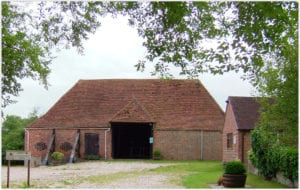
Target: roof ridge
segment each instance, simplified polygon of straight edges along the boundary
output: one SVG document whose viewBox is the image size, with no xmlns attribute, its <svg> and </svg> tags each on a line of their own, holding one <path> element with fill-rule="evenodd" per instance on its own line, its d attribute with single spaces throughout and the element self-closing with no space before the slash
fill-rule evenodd
<svg viewBox="0 0 300 190">
<path fill-rule="evenodd" d="M 263 98 L 260 96 L 228 96 L 228 98 Z"/>
<path fill-rule="evenodd" d="M 150 78 L 112 78 L 108 79 L 104 78 L 105 79 L 79 79 L 78 82 L 91 81 L 120 81 L 124 80 L 124 81 L 128 80 L 127 81 L 131 80 L 131 81 L 135 80 L 136 81 L 148 81 L 146 80 L 151 81 L 200 81 L 197 79 L 184 79 L 178 78 L 170 79 L 166 79 Z"/>
</svg>

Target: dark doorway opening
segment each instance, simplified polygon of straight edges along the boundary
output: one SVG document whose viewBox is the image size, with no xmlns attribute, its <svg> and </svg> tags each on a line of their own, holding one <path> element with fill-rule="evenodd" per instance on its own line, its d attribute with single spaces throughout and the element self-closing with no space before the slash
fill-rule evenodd
<svg viewBox="0 0 300 190">
<path fill-rule="evenodd" d="M 113 158 L 132 159 L 150 159 L 152 156 L 152 145 L 149 138 L 153 136 L 152 129 L 152 123 L 111 123 L 112 131 L 112 148 Z"/>
<path fill-rule="evenodd" d="M 94 159 L 99 158 L 99 135 L 94 133 L 85 133 L 85 158 Z"/>
</svg>

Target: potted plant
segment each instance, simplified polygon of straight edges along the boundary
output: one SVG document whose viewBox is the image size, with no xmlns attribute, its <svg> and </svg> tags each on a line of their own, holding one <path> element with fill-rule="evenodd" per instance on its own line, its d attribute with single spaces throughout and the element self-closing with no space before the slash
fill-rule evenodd
<svg viewBox="0 0 300 190">
<path fill-rule="evenodd" d="M 227 162 L 225 166 L 225 171 L 222 177 L 223 186 L 226 187 L 243 187 L 245 186 L 247 174 L 246 176 L 246 170 L 244 164 L 240 161 L 229 161 L 231 162 Z"/>
<path fill-rule="evenodd" d="M 52 164 L 54 165 L 58 165 L 63 163 L 64 154 L 60 152 L 53 152 L 51 155 L 52 160 Z"/>
<path fill-rule="evenodd" d="M 160 160 L 161 158 L 161 151 L 157 149 L 158 150 L 154 150 L 153 155 L 153 159 L 156 160 Z"/>
</svg>

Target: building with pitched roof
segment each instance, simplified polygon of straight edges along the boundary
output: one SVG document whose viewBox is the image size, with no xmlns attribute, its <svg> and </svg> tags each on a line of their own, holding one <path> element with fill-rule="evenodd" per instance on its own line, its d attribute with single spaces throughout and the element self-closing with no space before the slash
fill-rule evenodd
<svg viewBox="0 0 300 190">
<path fill-rule="evenodd" d="M 223 162 L 225 163 L 228 161 L 237 160 L 241 160 L 248 167 L 248 152 L 251 148 L 250 139 L 250 132 L 254 129 L 259 118 L 259 108 L 260 106 L 257 100 L 260 98 L 256 97 L 241 97 L 232 96 L 228 97 L 225 115 L 225 119 L 223 131 Z"/>
<path fill-rule="evenodd" d="M 55 104 L 47 113 L 26 128 L 25 133 L 25 149 L 33 155 L 42 159 L 45 165 L 52 151 L 59 151 L 64 153 L 66 159 L 72 161 L 76 158 L 98 158 L 103 159 L 126 158 L 143 158 L 150 159 L 154 150 L 159 149 L 164 159 L 185 159 L 222 160 L 222 132 L 224 121 L 224 112 L 205 88 L 199 80 L 171 80 L 149 79 L 106 79 L 104 80 L 80 80 L 65 94 Z"/>
</svg>

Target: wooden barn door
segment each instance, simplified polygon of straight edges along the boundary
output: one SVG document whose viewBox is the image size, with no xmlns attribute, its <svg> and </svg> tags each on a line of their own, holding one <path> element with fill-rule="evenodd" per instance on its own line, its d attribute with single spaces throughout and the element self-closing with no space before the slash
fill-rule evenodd
<svg viewBox="0 0 300 190">
<path fill-rule="evenodd" d="M 85 136 L 85 157 L 88 158 L 93 159 L 99 158 L 99 136 L 98 134 L 90 133 L 86 133 Z"/>
</svg>

